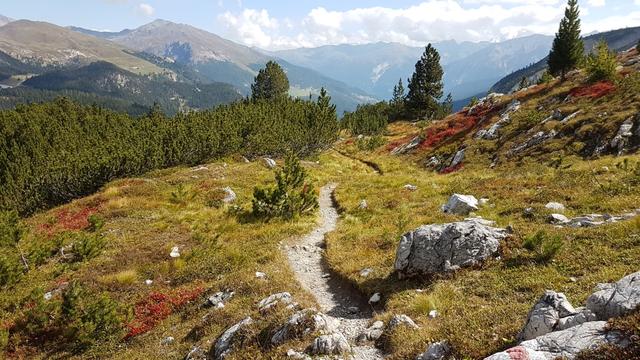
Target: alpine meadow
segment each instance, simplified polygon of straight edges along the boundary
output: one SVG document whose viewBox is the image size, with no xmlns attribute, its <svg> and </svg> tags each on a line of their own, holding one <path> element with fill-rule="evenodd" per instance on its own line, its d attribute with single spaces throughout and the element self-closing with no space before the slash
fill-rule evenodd
<svg viewBox="0 0 640 360">
<path fill-rule="evenodd" d="M 339 2 L 322 0 L 292 3 L 259 1 L 71 0 L 58 4 L 28 0 L 0 4 L 0 359 L 367 360 L 640 360 L 640 2 L 607 0 L 424 0 Z"/>
</svg>

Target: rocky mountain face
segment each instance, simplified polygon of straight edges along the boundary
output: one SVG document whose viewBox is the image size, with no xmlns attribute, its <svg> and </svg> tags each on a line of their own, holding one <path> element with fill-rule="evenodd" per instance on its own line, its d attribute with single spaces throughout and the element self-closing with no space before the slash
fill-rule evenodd
<svg viewBox="0 0 640 360">
<path fill-rule="evenodd" d="M 154 55 L 168 62 L 186 66 L 194 70 L 206 81 L 226 82 L 235 86 L 244 94 L 249 94 L 251 85 L 258 70 L 274 57 L 222 38 L 214 34 L 188 25 L 175 23 L 163 20 L 157 20 L 139 28 L 118 33 L 110 33 L 94 34 L 87 30 L 76 28 L 74 30 L 104 38 L 137 51 Z M 327 88 L 338 108 L 339 113 L 345 110 L 353 110 L 360 103 L 376 100 L 366 92 L 324 75 L 319 72 L 276 59 L 286 71 L 292 86 L 291 93 L 295 96 L 305 97 L 319 94 L 321 87 Z"/>
<path fill-rule="evenodd" d="M 0 26 L 3 26 L 13 21 L 15 21 L 14 20 L 8 17 L 1 15 L 0 16 Z"/>
<path fill-rule="evenodd" d="M 317 48 L 307 48 L 279 51 L 272 54 L 293 63 L 316 70 L 331 77 L 341 79 L 382 99 L 390 98 L 393 87 L 401 77 L 405 81 L 412 73 L 416 62 L 424 51 L 423 47 L 411 47 L 395 43 L 375 43 L 377 44 L 324 46 Z M 547 54 L 553 38 L 546 36 L 536 35 L 497 43 L 482 42 L 478 43 L 447 41 L 434 44 L 441 56 L 441 62 L 445 71 L 445 92 L 452 92 L 455 99 L 463 99 L 484 91 L 499 78 L 516 70 Z"/>
</svg>

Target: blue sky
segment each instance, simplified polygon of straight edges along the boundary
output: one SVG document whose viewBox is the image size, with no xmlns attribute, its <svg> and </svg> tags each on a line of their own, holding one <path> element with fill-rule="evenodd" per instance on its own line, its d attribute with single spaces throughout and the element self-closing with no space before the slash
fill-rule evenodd
<svg viewBox="0 0 640 360">
<path fill-rule="evenodd" d="M 137 27 L 158 18 L 192 25 L 248 45 L 271 49 L 275 49 L 343 43 L 363 43 L 379 41 L 394 41 L 416 46 L 428 41 L 456 40 L 461 41 L 496 41 L 535 33 L 554 34 L 567 0 L 341 0 L 259 1 L 255 0 L 4 0 L 0 7 L 0 14 L 18 19 L 23 18 L 46 21 L 65 26 L 74 25 L 99 30 L 118 30 Z M 640 26 L 640 0 L 582 0 L 583 32 L 587 33 L 631 26 Z"/>
</svg>

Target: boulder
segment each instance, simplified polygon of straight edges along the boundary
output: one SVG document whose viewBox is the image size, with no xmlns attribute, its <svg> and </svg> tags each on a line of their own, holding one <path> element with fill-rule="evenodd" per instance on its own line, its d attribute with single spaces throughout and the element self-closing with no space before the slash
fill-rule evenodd
<svg viewBox="0 0 640 360">
<path fill-rule="evenodd" d="M 384 330 L 384 323 L 381 321 L 376 321 L 368 328 L 358 335 L 356 342 L 359 344 L 361 344 L 378 340 L 383 334 Z"/>
<path fill-rule="evenodd" d="M 422 136 L 416 136 L 408 143 L 399 146 L 393 149 L 391 153 L 393 155 L 404 154 L 419 146 L 422 140 Z"/>
<path fill-rule="evenodd" d="M 284 304 L 288 305 L 293 302 L 293 298 L 290 293 L 286 292 L 274 294 L 268 297 L 261 300 L 258 304 L 259 312 L 263 313 L 273 308 L 279 304 Z"/>
<path fill-rule="evenodd" d="M 335 333 L 328 335 L 323 335 L 315 339 L 311 347 L 311 353 L 315 355 L 336 355 L 345 354 L 351 352 L 351 348 L 345 336 L 339 333 Z"/>
<path fill-rule="evenodd" d="M 443 341 L 442 342 L 438 342 L 430 344 L 425 352 L 417 356 L 415 360 L 444 360 L 451 350 L 447 342 Z"/>
<path fill-rule="evenodd" d="M 222 201 L 225 203 L 229 203 L 234 202 L 237 198 L 237 196 L 235 192 L 229 187 L 226 187 L 222 190 L 225 192 L 225 196 Z"/>
<path fill-rule="evenodd" d="M 270 158 L 266 157 L 264 159 L 263 157 L 263 162 L 267 168 L 272 169 L 276 167 L 277 166 L 276 161 Z"/>
<path fill-rule="evenodd" d="M 525 326 L 519 335 L 519 339 L 523 341 L 533 339 L 546 334 L 553 332 L 560 319 L 577 314 L 577 312 L 573 307 L 564 294 L 551 291 L 546 291 L 542 297 L 537 302 L 529 313 Z"/>
<path fill-rule="evenodd" d="M 619 156 L 625 151 L 630 139 L 633 135 L 632 131 L 634 124 L 633 118 L 629 118 L 621 124 L 617 134 L 612 140 L 610 144 L 611 148 L 615 150 Z"/>
<path fill-rule="evenodd" d="M 220 308 L 224 307 L 225 303 L 229 300 L 234 296 L 234 292 L 230 291 L 226 291 L 222 292 L 218 292 L 213 295 L 208 297 L 205 306 L 210 306 L 218 308 Z"/>
<path fill-rule="evenodd" d="M 322 334 L 327 334 L 333 332 L 337 325 L 335 320 L 313 309 L 305 309 L 294 314 L 288 319 L 286 323 L 276 330 L 271 339 L 271 343 L 277 346 L 291 339 L 298 338 L 307 334 L 315 332 L 319 332 Z"/>
<path fill-rule="evenodd" d="M 607 344 L 621 346 L 627 346 L 628 342 L 619 332 L 607 332 L 605 328 L 607 322 L 601 321 L 595 321 L 586 323 L 561 331 L 553 332 L 528 341 L 523 342 L 518 346 L 485 358 L 485 360 L 509 360 L 518 359 L 541 360 L 553 360 L 558 358 L 574 359 L 579 352 L 601 345 Z"/>
<path fill-rule="evenodd" d="M 561 225 L 567 224 L 571 221 L 565 216 L 561 214 L 550 214 L 548 218 L 548 222 L 552 224 Z"/>
<path fill-rule="evenodd" d="M 565 330 L 570 328 L 587 322 L 596 321 L 597 317 L 593 312 L 588 309 L 584 308 L 575 309 L 579 312 L 574 315 L 568 316 L 560 319 L 556 325 L 554 330 L 557 331 Z"/>
<path fill-rule="evenodd" d="M 465 155 L 465 149 L 461 149 L 463 150 L 459 150 L 455 155 L 450 164 L 450 167 L 455 167 L 459 165 L 464 161 Z"/>
<path fill-rule="evenodd" d="M 619 317 L 627 314 L 640 306 L 640 272 L 638 272 L 627 276 L 615 283 L 603 284 L 598 285 L 595 292 L 587 299 L 586 307 L 596 315 L 599 320 L 607 320 L 613 317 Z"/>
<path fill-rule="evenodd" d="M 415 329 L 419 328 L 411 318 L 406 315 L 394 315 L 390 321 L 389 320 L 388 329 L 389 331 L 393 331 L 395 329 L 400 326 L 405 326 L 409 328 Z"/>
<path fill-rule="evenodd" d="M 237 342 L 240 341 L 240 336 L 241 331 L 251 325 L 253 321 L 251 317 L 248 317 L 226 330 L 216 341 L 211 349 L 209 354 L 209 358 L 216 360 L 225 359 L 234 349 Z"/>
<path fill-rule="evenodd" d="M 467 219 L 461 222 L 423 226 L 406 234 L 402 237 L 397 250 L 394 268 L 401 278 L 416 275 L 424 275 L 454 271 L 461 267 L 467 267 L 476 265 L 497 253 L 500 241 L 508 236 L 506 230 L 493 227 L 484 222 L 477 219 Z"/>
<path fill-rule="evenodd" d="M 442 210 L 443 212 L 457 215 L 461 215 L 465 216 L 474 211 L 478 211 L 478 201 L 475 197 L 470 195 L 466 195 L 454 194 L 450 198 L 447 204 L 443 205 Z"/>
</svg>

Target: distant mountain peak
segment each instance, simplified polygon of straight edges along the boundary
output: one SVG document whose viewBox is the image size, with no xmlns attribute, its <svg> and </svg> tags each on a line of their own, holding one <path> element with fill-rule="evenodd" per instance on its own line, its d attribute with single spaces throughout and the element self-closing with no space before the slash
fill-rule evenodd
<svg viewBox="0 0 640 360">
<path fill-rule="evenodd" d="M 0 26 L 3 26 L 11 22 L 15 21 L 14 19 L 1 15 L 0 16 Z"/>
</svg>

